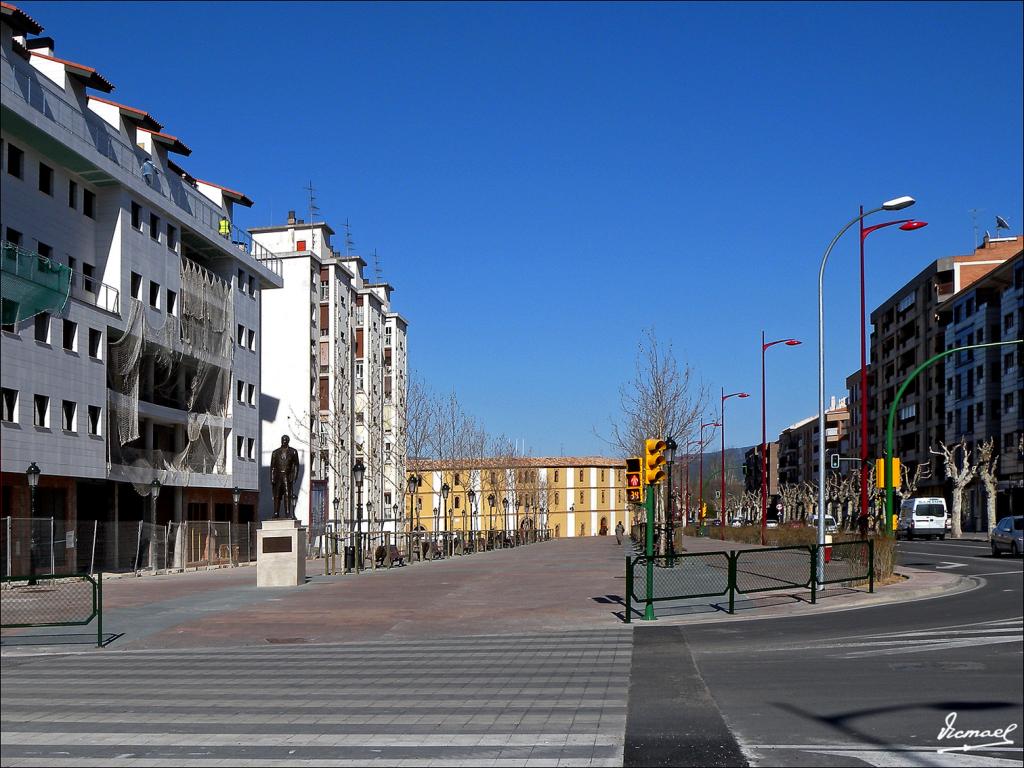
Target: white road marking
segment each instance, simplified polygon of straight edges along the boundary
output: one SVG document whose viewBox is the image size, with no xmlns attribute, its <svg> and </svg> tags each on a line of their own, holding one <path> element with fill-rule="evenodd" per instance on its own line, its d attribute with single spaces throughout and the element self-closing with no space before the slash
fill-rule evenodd
<svg viewBox="0 0 1024 768">
<path fill-rule="evenodd" d="M 967 563 L 959 563 L 945 562 L 941 565 L 934 566 L 937 570 L 944 569 L 951 569 L 955 568 L 966 567 Z"/>
<path fill-rule="evenodd" d="M 923 766 L 978 768 L 1005 766 L 1019 766 L 1021 761 L 973 754 L 953 753 L 939 753 L 934 751 L 922 750 L 903 752 L 894 752 L 882 750 L 823 750 L 819 749 L 810 751 L 833 756 L 852 758 L 879 768 L 901 768 Z"/>
<path fill-rule="evenodd" d="M 913 550 L 900 550 L 900 554 L 911 554 L 920 555 L 937 558 L 947 558 L 962 559 L 970 561 L 975 561 L 978 559 L 978 555 L 957 556 L 944 553 L 935 553 Z"/>
</svg>

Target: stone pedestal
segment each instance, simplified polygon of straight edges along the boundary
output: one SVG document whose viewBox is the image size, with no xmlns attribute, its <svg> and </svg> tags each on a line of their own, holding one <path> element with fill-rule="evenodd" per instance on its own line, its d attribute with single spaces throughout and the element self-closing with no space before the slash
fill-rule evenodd
<svg viewBox="0 0 1024 768">
<path fill-rule="evenodd" d="M 257 532 L 257 587 L 275 587 L 296 586 L 305 583 L 306 554 L 305 550 L 307 530 L 295 519 L 272 519 L 262 521 L 261 527 Z"/>
</svg>

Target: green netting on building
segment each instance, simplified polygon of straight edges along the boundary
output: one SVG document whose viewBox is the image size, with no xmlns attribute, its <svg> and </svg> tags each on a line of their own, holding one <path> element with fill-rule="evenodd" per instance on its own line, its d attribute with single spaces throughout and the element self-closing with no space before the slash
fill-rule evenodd
<svg viewBox="0 0 1024 768">
<path fill-rule="evenodd" d="M 0 310 L 3 324 L 15 324 L 42 312 L 56 313 L 63 309 L 69 297 L 72 271 L 66 266 L 4 240 L 0 245 Z"/>
</svg>

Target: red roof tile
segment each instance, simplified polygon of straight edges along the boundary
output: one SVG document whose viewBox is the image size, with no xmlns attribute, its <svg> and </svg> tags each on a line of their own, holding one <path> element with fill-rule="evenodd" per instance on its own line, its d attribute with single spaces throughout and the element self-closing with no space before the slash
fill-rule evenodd
<svg viewBox="0 0 1024 768">
<path fill-rule="evenodd" d="M 33 34 L 38 34 L 42 32 L 43 28 L 39 23 L 15 6 L 6 2 L 0 2 L 0 11 L 7 21 L 16 31 L 27 32 Z"/>
<path fill-rule="evenodd" d="M 169 150 L 185 156 L 190 155 L 192 150 L 175 136 L 161 132 L 148 130 L 144 128 L 139 128 L 145 132 L 149 133 L 168 146 Z"/>
<path fill-rule="evenodd" d="M 31 55 L 59 63 L 63 65 L 68 73 L 81 78 L 89 86 L 108 93 L 114 89 L 113 85 L 93 68 L 68 60 L 40 53 L 36 51 L 30 51 Z"/>
<path fill-rule="evenodd" d="M 138 122 L 145 128 L 151 131 L 157 132 L 161 130 L 163 126 L 150 115 L 142 110 L 122 104 L 114 101 L 90 94 L 89 99 L 112 105 L 119 108 L 124 113 L 128 113 L 125 116 Z"/>
<path fill-rule="evenodd" d="M 200 179 L 196 179 L 197 182 L 211 186 L 221 190 L 227 196 L 247 207 L 250 207 L 255 203 L 243 193 L 231 189 L 212 182 Z"/>
</svg>

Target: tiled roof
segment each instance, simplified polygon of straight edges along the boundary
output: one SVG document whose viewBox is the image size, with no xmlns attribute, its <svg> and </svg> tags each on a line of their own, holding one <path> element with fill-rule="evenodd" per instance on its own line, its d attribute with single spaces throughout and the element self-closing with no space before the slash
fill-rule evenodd
<svg viewBox="0 0 1024 768">
<path fill-rule="evenodd" d="M 163 127 L 159 122 L 145 111 L 132 107 L 107 99 L 93 95 L 89 95 L 89 99 L 114 106 L 120 109 L 125 116 L 140 123 L 141 126 L 153 132 L 161 131 Z"/>
<path fill-rule="evenodd" d="M 30 51 L 31 55 L 35 56 L 64 65 L 66 71 L 70 74 L 80 78 L 89 86 L 108 93 L 114 89 L 113 85 L 93 68 L 68 60 L 45 54 L 35 51 Z"/>
<path fill-rule="evenodd" d="M 15 6 L 6 2 L 0 2 L 0 12 L 11 27 L 17 31 L 35 34 L 40 34 L 44 28 L 39 23 Z"/>
<path fill-rule="evenodd" d="M 413 471 L 427 471 L 464 469 L 472 463 L 474 469 L 531 468 L 575 468 L 600 467 L 625 468 L 625 459 L 595 456 L 563 457 L 518 457 L 514 458 L 498 457 L 453 462 L 430 459 L 408 459 L 408 470 Z"/>
<path fill-rule="evenodd" d="M 142 130 L 150 134 L 163 143 L 168 146 L 169 150 L 185 156 L 190 155 L 192 150 L 176 137 L 159 131 L 152 131 L 142 128 Z"/>
</svg>

